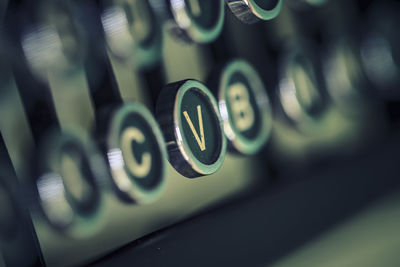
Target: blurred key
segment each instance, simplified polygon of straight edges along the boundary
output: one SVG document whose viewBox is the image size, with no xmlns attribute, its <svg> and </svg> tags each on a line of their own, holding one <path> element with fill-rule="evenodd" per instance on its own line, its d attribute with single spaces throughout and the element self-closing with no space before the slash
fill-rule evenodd
<svg viewBox="0 0 400 267">
<path fill-rule="evenodd" d="M 316 56 L 311 52 L 311 48 L 304 44 L 299 46 L 300 42 L 296 42 L 288 45 L 288 49 L 286 49 L 280 60 L 279 89 L 279 97 L 283 111 L 292 123 L 301 129 L 306 130 L 312 124 L 316 122 L 323 113 L 326 106 L 326 95 L 324 85 Z"/>
<path fill-rule="evenodd" d="M 225 12 L 223 0 L 168 0 L 166 1 L 150 0 L 150 3 L 156 13 L 169 31 L 180 39 L 187 42 L 208 43 L 216 39 L 221 32 L 224 22 Z"/>
<path fill-rule="evenodd" d="M 213 73 L 210 79 L 210 87 L 216 90 L 221 116 L 224 122 L 224 131 L 226 136 L 229 141 L 229 148 L 234 151 L 246 155 L 251 155 L 256 153 L 262 149 L 268 140 L 272 127 L 272 112 L 270 102 L 268 97 L 262 80 L 257 71 L 248 62 L 238 59 L 232 61 L 227 64 L 219 71 Z"/>
<path fill-rule="evenodd" d="M 252 24 L 261 20 L 270 20 L 275 18 L 279 13 L 282 6 L 283 0 L 225 0 L 232 12 L 243 22 L 248 24 Z"/>
<path fill-rule="evenodd" d="M 136 0 L 132 1 L 124 0 L 105 0 L 101 2 L 102 4 L 102 10 L 101 19 L 108 47 L 114 56 L 118 57 L 121 60 L 131 61 L 137 69 L 149 68 L 161 59 L 162 41 L 161 27 L 158 22 L 147 0 Z"/>
</svg>

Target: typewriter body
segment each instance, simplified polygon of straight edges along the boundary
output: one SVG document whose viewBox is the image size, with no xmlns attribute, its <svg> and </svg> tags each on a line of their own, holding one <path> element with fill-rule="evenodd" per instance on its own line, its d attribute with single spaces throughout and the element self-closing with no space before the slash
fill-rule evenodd
<svg viewBox="0 0 400 267">
<path fill-rule="evenodd" d="M 394 263 L 400 261 L 395 249 L 399 242 L 400 128 L 400 38 L 398 34 L 400 5 L 398 1 L 292 0 L 220 0 L 42 0 L 38 1 L 2 0 L 0 4 L 0 128 L 1 132 L 0 213 L 0 266 L 73 266 L 90 264 L 102 266 L 254 266 L 274 264 L 285 266 L 310 266 L 328 264 L 363 266 L 368 263 Z M 337 248 L 337 254 L 323 254 Z M 365 245 L 376 242 L 375 247 Z"/>
</svg>

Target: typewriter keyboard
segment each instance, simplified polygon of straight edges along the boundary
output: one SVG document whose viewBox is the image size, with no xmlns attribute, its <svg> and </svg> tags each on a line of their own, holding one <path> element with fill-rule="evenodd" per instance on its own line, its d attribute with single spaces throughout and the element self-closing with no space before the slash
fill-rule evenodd
<svg viewBox="0 0 400 267">
<path fill-rule="evenodd" d="M 72 266 L 89 264 L 134 241 L 197 216 L 303 180 L 308 173 L 325 164 L 354 158 L 382 147 L 385 140 L 399 139 L 400 64 L 399 1 L 323 0 L 116 0 L 0 0 L 0 159 L 0 266 Z M 377 184 L 389 184 L 383 177 Z"/>
</svg>

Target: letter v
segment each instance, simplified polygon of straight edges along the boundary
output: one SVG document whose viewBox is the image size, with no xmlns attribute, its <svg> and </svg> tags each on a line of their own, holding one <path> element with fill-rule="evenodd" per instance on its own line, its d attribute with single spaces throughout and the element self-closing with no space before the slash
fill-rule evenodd
<svg viewBox="0 0 400 267">
<path fill-rule="evenodd" d="M 192 122 L 186 110 L 183 113 L 186 120 L 189 125 L 192 132 L 199 146 L 201 151 L 207 150 L 206 149 L 204 134 L 203 122 L 202 118 L 201 107 L 199 104 L 197 107 L 198 118 L 199 122 L 200 134 L 200 138 L 195 128 L 194 127 Z"/>
</svg>

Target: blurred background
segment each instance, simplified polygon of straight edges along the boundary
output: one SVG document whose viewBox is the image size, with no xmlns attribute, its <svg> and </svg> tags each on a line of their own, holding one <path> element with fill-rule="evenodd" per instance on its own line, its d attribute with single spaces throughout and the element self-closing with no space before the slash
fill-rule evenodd
<svg viewBox="0 0 400 267">
<path fill-rule="evenodd" d="M 0 266 L 79 266 L 91 264 L 107 266 L 398 266 L 400 238 L 400 2 L 393 0 L 330 0 L 220 1 L 92 0 L 88 1 L 60 0 L 0 0 Z M 245 155 L 227 150 L 221 169 L 214 174 L 193 179 L 185 178 L 166 161 L 165 187 L 159 198 L 150 204 L 130 203 L 121 199 L 109 178 L 111 174 L 102 154 L 105 139 L 100 130 L 116 104 L 140 102 L 154 115 L 160 90 L 168 83 L 188 79 L 195 79 L 207 85 L 217 98 L 219 88 L 212 81 L 222 68 L 233 59 L 241 59 L 252 65 L 262 79 L 261 89 L 269 98 L 270 116 L 265 134 L 266 138 L 255 155 Z M 56 151 L 73 142 L 79 143 L 89 159 L 70 164 Z M 82 179 L 85 163 L 99 180 L 98 184 Z M 63 177 L 42 175 L 47 171 L 57 169 L 61 163 Z M 89 205 L 84 211 L 80 210 L 82 202 Z"/>
</svg>

